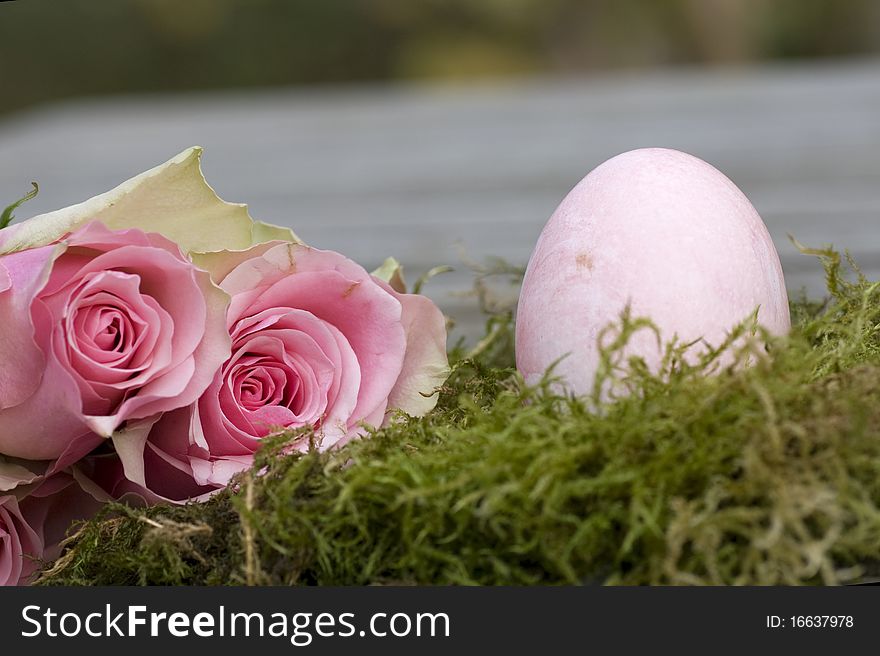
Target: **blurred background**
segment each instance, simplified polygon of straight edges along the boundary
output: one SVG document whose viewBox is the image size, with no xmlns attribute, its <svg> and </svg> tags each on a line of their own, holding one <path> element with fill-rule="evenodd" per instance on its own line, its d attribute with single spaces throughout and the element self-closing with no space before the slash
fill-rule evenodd
<svg viewBox="0 0 880 656">
<path fill-rule="evenodd" d="M 205 175 L 224 199 L 248 203 L 255 218 L 292 226 L 309 244 L 342 251 L 369 268 L 393 254 L 405 264 L 410 282 L 434 265 L 451 264 L 457 271 L 437 277 L 425 288 L 458 323 L 457 335 L 479 335 L 481 319 L 473 299 L 462 295 L 473 286 L 473 268 L 492 267 L 492 257 L 523 266 L 545 221 L 566 192 L 589 170 L 620 151 L 647 146 L 677 147 L 705 159 L 729 175 L 751 199 L 768 224 L 781 255 L 789 288 L 822 293 L 822 273 L 812 259 L 797 254 L 785 235 L 792 233 L 804 243 L 849 248 L 870 275 L 880 274 L 880 2 L 865 0 L 64 0 L 19 0 L 0 3 L 0 206 L 18 199 L 37 179 L 41 194 L 18 211 L 20 218 L 80 201 L 167 159 L 191 144 L 205 146 Z"/>
</svg>

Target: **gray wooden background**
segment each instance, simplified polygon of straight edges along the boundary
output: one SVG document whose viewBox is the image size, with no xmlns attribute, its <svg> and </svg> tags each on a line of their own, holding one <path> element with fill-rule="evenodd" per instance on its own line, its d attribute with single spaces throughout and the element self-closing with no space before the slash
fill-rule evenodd
<svg viewBox="0 0 880 656">
<path fill-rule="evenodd" d="M 454 264 L 457 272 L 436 278 L 425 290 L 458 322 L 457 334 L 478 335 L 482 321 L 473 300 L 459 296 L 473 285 L 466 261 L 496 256 L 524 265 L 542 226 L 566 192 L 591 169 L 612 155 L 637 147 L 666 146 L 690 152 L 717 166 L 738 184 L 761 212 L 780 251 L 789 289 L 823 290 L 820 268 L 814 260 L 796 253 L 785 235 L 793 232 L 804 244 L 849 247 L 869 274 L 880 277 L 880 61 L 869 60 L 728 71 L 693 70 L 571 79 L 544 79 L 469 86 L 365 87 L 317 90 L 275 90 L 76 101 L 34 110 L 0 121 L 0 203 L 11 202 L 27 190 L 32 179 L 42 184 L 40 196 L 20 210 L 20 218 L 70 204 L 100 192 L 196 143 L 205 147 L 204 168 L 209 181 L 227 200 L 247 202 L 255 218 L 291 226 L 312 246 L 337 249 L 370 268 L 392 253 L 405 264 L 410 281 L 433 264 Z"/>
</svg>

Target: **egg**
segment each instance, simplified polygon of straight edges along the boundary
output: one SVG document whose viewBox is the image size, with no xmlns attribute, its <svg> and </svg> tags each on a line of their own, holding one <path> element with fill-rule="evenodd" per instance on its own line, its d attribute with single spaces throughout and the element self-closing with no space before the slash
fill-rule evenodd
<svg viewBox="0 0 880 656">
<path fill-rule="evenodd" d="M 516 312 L 516 366 L 530 385 L 539 381 L 550 366 L 570 394 L 590 394 L 599 362 L 598 338 L 603 328 L 618 321 L 628 304 L 633 317 L 649 317 L 659 329 L 662 342 L 673 340 L 718 346 L 732 329 L 757 310 L 757 322 L 776 335 L 790 330 L 789 306 L 781 265 L 770 235 L 755 208 L 731 180 L 709 164 L 689 154 L 670 149 L 648 148 L 626 152 L 599 165 L 569 192 L 545 226 L 528 263 Z M 627 345 L 627 355 L 639 355 L 656 371 L 663 356 L 655 335 L 640 330 Z"/>
</svg>

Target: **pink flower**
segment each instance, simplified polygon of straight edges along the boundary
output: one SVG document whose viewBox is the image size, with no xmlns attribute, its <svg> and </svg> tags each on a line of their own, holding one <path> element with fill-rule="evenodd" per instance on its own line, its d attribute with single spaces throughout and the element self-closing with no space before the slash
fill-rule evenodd
<svg viewBox="0 0 880 656">
<path fill-rule="evenodd" d="M 83 456 L 129 421 L 146 418 L 193 403 L 206 389 L 229 354 L 229 338 L 223 320 L 228 298 L 165 237 L 132 229 L 112 232 L 99 223 L 88 224 L 54 244 L 0 256 L 0 314 L 4 319 L 0 347 L 0 454 L 35 460 L 56 460 L 56 471 Z"/>
<path fill-rule="evenodd" d="M 12 493 L 0 497 L 0 586 L 15 585 L 25 582 L 37 567 L 37 559 L 42 557 L 43 545 L 40 537 L 23 516 L 18 499 Z"/>
<path fill-rule="evenodd" d="M 25 584 L 38 568 L 41 561 L 54 559 L 59 555 L 61 542 L 74 521 L 90 519 L 102 505 L 90 494 L 83 490 L 70 474 L 60 473 L 34 483 L 5 492 L 0 497 L 0 586 Z"/>
<path fill-rule="evenodd" d="M 161 499 L 183 500 L 226 485 L 232 475 L 250 466 L 263 437 L 282 430 L 314 425 L 319 449 L 340 445 L 363 430 L 364 425 L 379 426 L 388 420 L 387 412 L 395 408 L 418 417 L 436 405 L 436 390 L 448 373 L 445 321 L 437 307 L 426 297 L 399 293 L 342 255 L 297 244 L 266 244 L 242 253 L 220 254 L 207 266 L 231 298 L 227 321 L 233 351 L 197 404 L 133 425 L 113 440 L 121 462 L 105 462 L 103 473 L 95 475 L 115 495 L 141 488 Z M 310 441 L 303 439 L 292 448 L 307 450 Z M 123 467 L 128 481 L 120 478 Z"/>
</svg>

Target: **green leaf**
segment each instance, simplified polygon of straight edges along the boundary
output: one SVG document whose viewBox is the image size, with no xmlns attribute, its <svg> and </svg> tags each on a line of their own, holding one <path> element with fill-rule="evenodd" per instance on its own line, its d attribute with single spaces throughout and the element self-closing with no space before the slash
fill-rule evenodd
<svg viewBox="0 0 880 656">
<path fill-rule="evenodd" d="M 32 199 L 38 194 L 39 190 L 38 184 L 36 182 L 32 182 L 33 189 L 20 199 L 12 204 L 5 208 L 0 216 L 0 230 L 8 226 L 14 218 L 13 213 L 20 205 Z"/>
<path fill-rule="evenodd" d="M 413 294 L 420 294 L 423 286 L 430 280 L 437 275 L 454 271 L 454 267 L 447 265 L 442 265 L 434 267 L 420 277 L 416 282 L 413 288 Z"/>
</svg>

